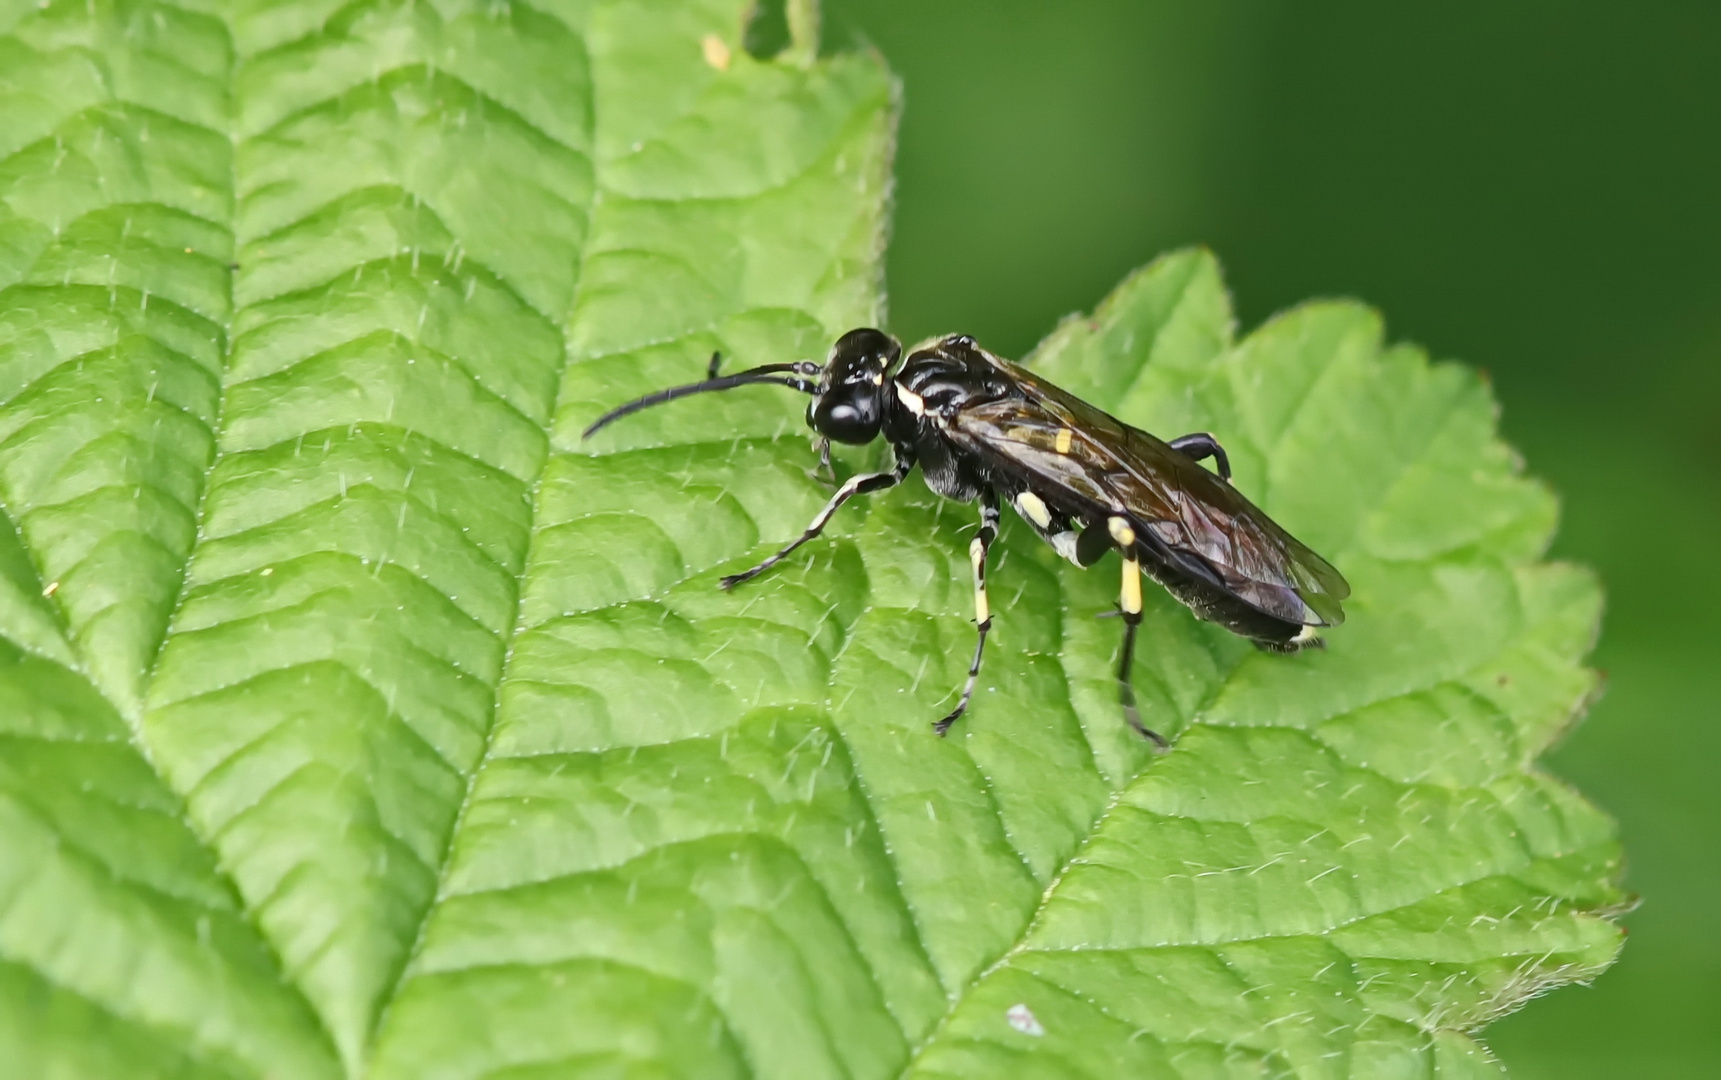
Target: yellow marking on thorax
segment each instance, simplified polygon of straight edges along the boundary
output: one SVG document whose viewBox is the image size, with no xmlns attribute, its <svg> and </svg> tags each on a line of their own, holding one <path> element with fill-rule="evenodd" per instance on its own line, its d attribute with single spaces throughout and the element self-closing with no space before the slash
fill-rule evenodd
<svg viewBox="0 0 1721 1080">
<path fill-rule="evenodd" d="M 1069 454 L 1073 441 L 1073 431 L 1068 428 L 1060 428 L 1056 436 L 1055 449 L 1058 454 Z"/>
<path fill-rule="evenodd" d="M 905 387 L 900 383 L 894 383 L 895 389 L 899 398 L 914 416 L 923 416 L 925 411 L 924 401 L 921 397 Z"/>
</svg>

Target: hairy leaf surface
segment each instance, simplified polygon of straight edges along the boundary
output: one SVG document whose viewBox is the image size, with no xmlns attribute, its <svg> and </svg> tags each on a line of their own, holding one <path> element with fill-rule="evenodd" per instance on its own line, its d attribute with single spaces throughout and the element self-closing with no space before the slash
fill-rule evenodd
<svg viewBox="0 0 1721 1080">
<path fill-rule="evenodd" d="M 761 387 L 647 411 L 582 444 L 579 430 L 610 404 L 699 374 L 715 349 L 737 364 L 817 357 L 842 329 L 878 321 L 894 89 L 877 57 L 814 58 L 811 8 L 789 4 L 790 48 L 771 61 L 744 52 L 750 10 L 738 0 L 232 4 L 62 0 L 0 5 L 0 1075 L 84 1077 L 487 1077 L 1473 1076 L 1497 1071 L 1470 1033 L 1538 991 L 1600 971 L 1616 951 L 1617 852 L 1610 822 L 1532 764 L 1586 700 L 1599 590 L 1583 571 L 1539 562 L 1555 508 L 1496 439 L 1488 391 L 1473 374 L 1384 343 L 1376 316 L 1352 304 L 1310 305 L 1236 341 L 1216 265 L 1199 251 L 1162 258 L 1051 336 L 1030 361 L 1065 386 L 1162 435 L 1210 429 L 1226 443 L 1242 489 L 1343 569 L 1357 590 L 1326 654 L 1266 657 L 1153 596 L 1137 673 L 1146 712 L 1177 748 L 1157 758 L 1120 723 L 1112 680 L 1114 564 L 1076 572 L 1011 523 L 992 573 L 998 621 L 976 707 L 946 741 L 928 727 L 950 705 L 972 646 L 965 542 L 973 512 L 911 487 L 845 512 L 800 558 L 730 596 L 714 583 L 797 534 L 825 498 L 791 395 Z"/>
</svg>

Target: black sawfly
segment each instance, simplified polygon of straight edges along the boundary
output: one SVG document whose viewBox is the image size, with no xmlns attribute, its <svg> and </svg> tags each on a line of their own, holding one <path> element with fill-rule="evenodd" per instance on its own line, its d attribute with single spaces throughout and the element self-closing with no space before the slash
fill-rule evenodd
<svg viewBox="0 0 1721 1080">
<path fill-rule="evenodd" d="M 585 438 L 627 414 L 685 396 L 763 383 L 787 386 L 812 397 L 805 416 L 828 468 L 830 441 L 863 446 L 883 434 L 895 454 L 891 470 L 850 476 L 798 538 L 750 569 L 720 579 L 728 590 L 763 573 L 821 532 L 838 508 L 854 496 L 896 486 L 919 464 L 930 489 L 947 499 L 980 503 L 980 528 L 970 545 L 978 639 L 957 707 L 932 725 L 941 736 L 964 714 L 973 695 L 992 618 L 986 590 L 986 559 L 997 534 L 1001 504 L 1008 503 L 1058 554 L 1085 569 L 1113 549 L 1122 555 L 1121 613 L 1124 632 L 1117 674 L 1124 717 L 1137 732 L 1163 748 L 1166 741 L 1143 724 L 1135 704 L 1130 671 L 1142 606 L 1140 573 L 1144 571 L 1194 612 L 1269 651 L 1290 653 L 1321 644 L 1316 629 L 1342 623 L 1349 585 L 1335 568 L 1284 530 L 1231 485 L 1228 456 L 1211 433 L 1193 433 L 1167 442 L 1122 422 L 981 347 L 968 335 L 950 335 L 919 344 L 903 360 L 901 343 L 882 331 L 862 327 L 841 336 L 822 365 L 810 361 L 770 364 L 720 377 L 714 354 L 705 381 L 659 391 L 610 410 L 585 429 Z M 1212 458 L 1216 472 L 1198 464 Z"/>
</svg>

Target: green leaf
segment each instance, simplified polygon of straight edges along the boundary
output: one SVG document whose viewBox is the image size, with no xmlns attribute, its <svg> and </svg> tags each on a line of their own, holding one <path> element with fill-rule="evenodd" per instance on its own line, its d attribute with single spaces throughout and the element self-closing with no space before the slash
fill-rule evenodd
<svg viewBox="0 0 1721 1080">
<path fill-rule="evenodd" d="M 976 706 L 948 741 L 932 737 L 972 649 L 963 509 L 912 486 L 845 512 L 805 555 L 732 595 L 713 585 L 799 532 L 824 499 L 794 399 L 763 387 L 645 412 L 582 444 L 581 427 L 618 400 L 698 376 L 713 349 L 740 363 L 817 357 L 842 329 L 877 321 L 894 89 L 877 57 L 815 59 L 811 6 L 789 4 L 790 48 L 764 62 L 741 49 L 750 12 L 742 1 L 216 5 L 34 0 L 0 6 L 0 1075 L 77 1077 L 1026 1076 L 1493 1075 L 1471 1032 L 1538 991 L 1600 972 L 1617 950 L 1618 855 L 1610 822 L 1532 764 L 1595 689 L 1584 668 L 1600 594 L 1583 571 L 1538 562 L 1555 509 L 1494 436 L 1490 397 L 1474 375 L 1383 343 L 1377 318 L 1349 303 L 1304 307 L 1236 343 L 1216 264 L 1199 251 L 1162 258 L 1045 342 L 1031 362 L 1100 405 L 1164 434 L 1211 428 L 1226 442 L 1241 488 L 1342 568 L 1356 587 L 1351 617 L 1323 655 L 1263 656 L 1154 596 L 1137 671 L 1145 709 L 1177 747 L 1157 758 L 1120 723 L 1112 680 L 1114 573 L 1074 571 L 1011 522 L 992 573 L 998 620 Z"/>
</svg>

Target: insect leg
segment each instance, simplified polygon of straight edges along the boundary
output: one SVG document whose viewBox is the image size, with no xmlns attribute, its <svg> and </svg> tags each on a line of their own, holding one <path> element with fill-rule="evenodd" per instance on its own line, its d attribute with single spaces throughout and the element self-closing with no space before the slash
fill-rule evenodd
<svg viewBox="0 0 1721 1080">
<path fill-rule="evenodd" d="M 755 577 L 776 564 L 805 543 L 817 537 L 840 506 L 855 495 L 886 489 L 900 483 L 914 467 L 913 458 L 899 456 L 892 471 L 885 473 L 858 474 L 853 476 L 840 487 L 800 536 L 760 563 L 745 571 L 720 579 L 719 586 L 726 590 Z"/>
<path fill-rule="evenodd" d="M 1120 702 L 1127 721 L 1136 732 L 1164 750 L 1168 745 L 1164 738 L 1144 725 L 1137 708 L 1131 677 L 1136 633 L 1142 618 L 1142 600 L 1140 566 L 1134 556 L 1135 532 L 1123 517 L 1113 517 L 1108 520 L 1108 527 L 1123 556 L 1120 607 L 1125 628 L 1118 672 Z"/>
<path fill-rule="evenodd" d="M 836 485 L 836 475 L 831 456 L 831 439 L 822 437 L 817 441 L 820 463 L 820 470 L 813 473 L 814 478 L 832 485 Z"/>
<path fill-rule="evenodd" d="M 1223 481 L 1230 482 L 1231 472 L 1227 454 L 1214 436 L 1205 432 L 1186 435 L 1172 440 L 1167 445 L 1198 462 L 1210 457 L 1215 459 L 1218 474 Z"/>
<path fill-rule="evenodd" d="M 970 544 L 970 556 L 974 580 L 977 642 L 965 685 L 956 708 L 933 725 L 935 732 L 942 737 L 952 724 L 963 715 L 968 706 L 978 678 L 986 637 L 991 625 L 991 616 L 985 580 L 986 560 L 989 548 L 995 539 L 1000 516 L 999 503 L 995 491 L 987 489 L 981 493 L 981 528 Z"/>
</svg>

